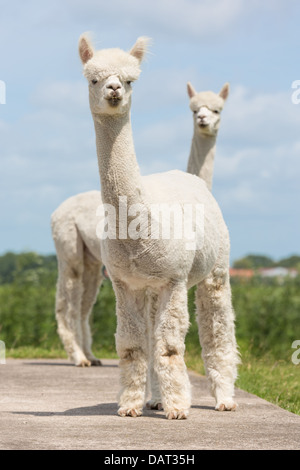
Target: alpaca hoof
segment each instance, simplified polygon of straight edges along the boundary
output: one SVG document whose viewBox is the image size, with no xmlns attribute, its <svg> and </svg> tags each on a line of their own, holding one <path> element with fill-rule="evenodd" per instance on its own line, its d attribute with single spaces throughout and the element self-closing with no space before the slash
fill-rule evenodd
<svg viewBox="0 0 300 470">
<path fill-rule="evenodd" d="M 158 402 L 154 400 L 149 400 L 146 404 L 146 408 L 149 409 L 160 410 L 158 411 L 163 410 L 163 407 L 161 402 Z"/>
<path fill-rule="evenodd" d="M 218 411 L 235 411 L 237 407 L 237 404 L 231 401 L 227 402 L 223 402 L 219 404 L 216 405 L 215 410 Z"/>
<path fill-rule="evenodd" d="M 89 367 L 91 366 L 91 362 L 89 360 L 85 359 L 81 360 L 80 362 L 76 363 L 76 366 L 79 367 Z"/>
<path fill-rule="evenodd" d="M 168 412 L 166 415 L 167 419 L 172 420 L 172 419 L 176 419 L 180 420 L 187 419 L 188 415 L 188 410 L 175 410 Z"/>
<path fill-rule="evenodd" d="M 102 364 L 101 360 L 100 360 L 96 358 L 90 360 L 91 364 L 91 366 L 102 366 Z"/>
<path fill-rule="evenodd" d="M 134 408 L 129 409 L 127 408 L 119 408 L 118 413 L 119 416 L 123 417 L 127 416 L 132 417 L 137 417 L 142 415 L 142 411 Z"/>
</svg>

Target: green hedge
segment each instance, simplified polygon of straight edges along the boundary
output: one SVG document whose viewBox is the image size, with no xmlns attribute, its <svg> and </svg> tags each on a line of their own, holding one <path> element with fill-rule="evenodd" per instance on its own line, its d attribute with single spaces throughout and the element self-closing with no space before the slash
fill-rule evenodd
<svg viewBox="0 0 300 470">
<path fill-rule="evenodd" d="M 236 332 L 238 342 L 257 356 L 267 354 L 279 359 L 290 357 L 292 352 L 291 345 L 293 341 L 300 338 L 300 280 L 298 278 L 291 280 L 287 280 L 283 284 L 273 281 L 264 282 L 260 279 L 255 279 L 249 282 L 232 282 L 232 295 L 233 303 L 236 314 Z M 57 332 L 57 327 L 55 317 L 56 264 L 48 257 L 45 264 L 32 255 L 22 258 L 22 263 L 17 266 L 12 280 L 7 276 L 10 281 L 0 285 L 0 339 L 4 341 L 8 350 L 22 346 L 42 347 L 52 349 L 59 348 L 61 344 Z M 91 320 L 94 347 L 115 351 L 114 335 L 116 330 L 115 299 L 110 281 L 105 281 L 101 287 Z M 199 349 L 198 333 L 194 313 L 194 288 L 189 291 L 189 306 L 191 322 L 191 326 L 187 336 L 187 348 L 194 349 Z"/>
</svg>

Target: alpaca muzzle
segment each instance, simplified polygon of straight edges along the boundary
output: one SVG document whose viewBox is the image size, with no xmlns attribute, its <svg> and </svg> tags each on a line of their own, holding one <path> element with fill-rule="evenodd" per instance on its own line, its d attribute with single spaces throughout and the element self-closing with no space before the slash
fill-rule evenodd
<svg viewBox="0 0 300 470">
<path fill-rule="evenodd" d="M 198 123 L 199 127 L 204 128 L 202 127 L 207 127 L 209 124 L 206 119 L 207 118 L 200 118 L 199 120 L 198 118 Z"/>
<path fill-rule="evenodd" d="M 119 90 L 120 89 L 111 89 L 107 95 L 106 98 L 108 100 L 109 104 L 113 106 L 117 106 L 123 98 Z"/>
</svg>

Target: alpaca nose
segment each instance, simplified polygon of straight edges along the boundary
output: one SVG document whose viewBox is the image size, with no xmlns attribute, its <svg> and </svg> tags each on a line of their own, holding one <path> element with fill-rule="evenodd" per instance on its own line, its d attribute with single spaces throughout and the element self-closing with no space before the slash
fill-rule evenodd
<svg viewBox="0 0 300 470">
<path fill-rule="evenodd" d="M 121 88 L 121 86 L 120 82 L 111 82 L 107 84 L 106 87 L 107 88 L 112 90 L 115 91 Z"/>
<path fill-rule="evenodd" d="M 200 123 L 206 122 L 207 118 L 207 116 L 205 115 L 198 115 L 198 120 L 199 118 Z"/>
<path fill-rule="evenodd" d="M 201 109 L 198 114 L 199 119 L 203 120 L 204 119 L 208 117 L 208 114 L 206 109 L 204 108 L 205 109 Z"/>
</svg>

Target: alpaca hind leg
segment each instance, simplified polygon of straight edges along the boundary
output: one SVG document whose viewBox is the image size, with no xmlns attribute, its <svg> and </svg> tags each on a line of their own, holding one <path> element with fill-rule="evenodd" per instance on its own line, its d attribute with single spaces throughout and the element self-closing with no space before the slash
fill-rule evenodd
<svg viewBox="0 0 300 470">
<path fill-rule="evenodd" d="M 81 312 L 82 284 L 82 273 L 78 270 L 64 266 L 59 268 L 59 274 L 56 297 L 56 316 L 58 327 L 58 333 L 62 341 L 69 358 L 77 366 L 89 366 L 90 362 L 86 357 L 82 348 L 82 336 L 80 316 Z"/>
<path fill-rule="evenodd" d="M 158 296 L 154 293 L 150 293 L 148 299 L 147 323 L 148 335 L 148 355 L 149 361 L 148 368 L 149 366 L 148 375 L 148 388 L 151 395 L 150 400 L 146 404 L 147 409 L 155 409 L 162 410 L 162 403 L 158 377 L 157 373 L 154 367 L 154 354 L 155 338 L 154 334 L 155 330 L 155 324 L 157 316 Z"/>
<path fill-rule="evenodd" d="M 98 294 L 103 278 L 101 271 L 102 264 L 91 260 L 87 255 L 84 262 L 83 283 L 83 288 L 81 308 L 81 320 L 82 338 L 83 350 L 87 358 L 93 366 L 102 366 L 101 361 L 94 356 L 91 349 L 92 342 L 92 338 L 90 324 L 90 316 Z"/>
<path fill-rule="evenodd" d="M 123 417 L 126 416 L 136 417 L 141 415 L 145 400 L 147 372 L 147 342 L 146 331 L 145 308 L 145 294 L 144 290 L 136 291 L 131 291 L 122 282 L 114 283 L 114 289 L 116 293 L 117 311 L 116 349 L 120 359 L 119 363 L 120 373 L 120 383 L 121 387 L 118 401 L 119 405 L 118 414 Z"/>
<path fill-rule="evenodd" d="M 234 410 L 237 406 L 234 400 L 234 383 L 237 376 L 237 366 L 239 362 L 239 355 L 236 342 L 235 335 L 234 314 L 231 301 L 231 291 L 228 270 L 215 269 L 210 276 L 199 284 L 196 293 L 196 302 L 200 341 L 202 348 L 202 354 L 206 371 L 211 385 L 211 389 L 216 401 L 215 409 L 221 411 L 230 410 Z"/>
<path fill-rule="evenodd" d="M 189 317 L 187 305 L 187 289 L 185 283 L 178 283 L 167 286 L 162 293 L 159 300 L 157 324 L 155 331 L 155 369 L 158 376 L 163 408 L 168 419 L 183 419 L 187 418 L 191 402 L 191 395 L 190 384 L 184 359 L 185 345 L 185 338 L 189 325 Z"/>
</svg>

